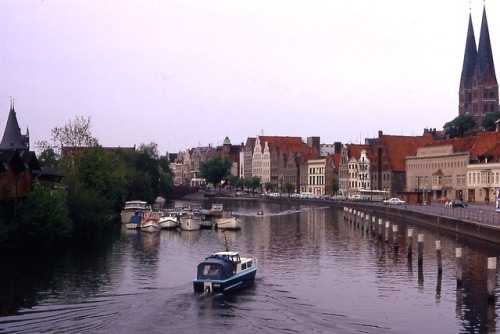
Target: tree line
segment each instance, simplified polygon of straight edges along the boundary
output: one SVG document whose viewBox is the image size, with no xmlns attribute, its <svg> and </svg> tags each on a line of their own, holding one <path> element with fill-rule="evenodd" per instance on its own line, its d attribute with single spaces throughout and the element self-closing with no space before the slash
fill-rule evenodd
<svg viewBox="0 0 500 334">
<path fill-rule="evenodd" d="M 125 201 L 132 199 L 138 199 L 153 203 L 159 195 L 168 200 L 174 196 L 174 176 L 171 170 L 168 156 L 160 156 L 157 143 L 142 144 L 134 151 L 117 149 L 110 152 L 102 148 L 96 138 L 91 135 L 91 118 L 78 117 L 63 126 L 52 129 L 50 141 L 41 141 L 34 144 L 41 150 L 38 158 L 43 170 L 58 171 L 62 177 L 55 188 L 46 188 L 35 178 L 29 195 L 17 205 L 18 199 L 12 198 L 5 199 L 0 202 L 0 245 L 14 245 L 28 242 L 33 244 L 58 242 L 77 237 L 93 237 L 98 236 L 116 221 Z M 85 147 L 81 154 L 67 156 L 63 156 L 63 147 Z"/>
</svg>

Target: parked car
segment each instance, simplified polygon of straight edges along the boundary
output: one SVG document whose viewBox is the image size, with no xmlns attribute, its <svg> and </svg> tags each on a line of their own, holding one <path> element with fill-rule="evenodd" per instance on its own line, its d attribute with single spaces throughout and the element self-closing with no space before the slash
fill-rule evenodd
<svg viewBox="0 0 500 334">
<path fill-rule="evenodd" d="M 405 201 L 402 200 L 398 198 L 391 198 L 388 200 L 384 200 L 383 203 L 387 205 L 400 205 L 405 204 Z"/>
<path fill-rule="evenodd" d="M 464 202 L 459 199 L 455 199 L 451 201 L 451 206 L 452 208 L 456 207 L 460 207 L 464 208 L 467 207 L 467 203 Z"/>
<path fill-rule="evenodd" d="M 450 200 L 446 197 L 442 197 L 437 200 L 439 204 L 440 203 L 446 203 Z"/>
</svg>

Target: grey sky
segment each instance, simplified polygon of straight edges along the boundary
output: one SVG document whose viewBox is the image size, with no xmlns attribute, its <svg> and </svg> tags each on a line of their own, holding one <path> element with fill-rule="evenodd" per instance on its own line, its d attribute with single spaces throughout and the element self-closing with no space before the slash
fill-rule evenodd
<svg viewBox="0 0 500 334">
<path fill-rule="evenodd" d="M 458 91 L 470 6 L 476 38 L 479 38 L 483 1 L 450 0 L 388 1 L 283 0 L 247 1 L 124 1 L 2 0 L 0 4 L 0 62 L 2 77 L 0 81 L 0 126 L 3 130 L 8 113 L 10 97 L 14 98 L 18 119 L 23 132 L 29 127 L 32 142 L 50 139 L 50 129 L 63 125 L 77 116 L 91 117 L 94 134 L 103 146 L 131 146 L 153 141 L 159 144 L 160 153 L 174 152 L 199 145 L 220 145 L 227 135 L 235 145 L 255 135 L 321 136 L 321 142 L 358 142 L 366 137 L 376 136 L 378 129 L 388 134 L 420 135 L 425 127 L 439 128 L 458 115 Z M 500 2 L 485 1 L 495 64 L 500 67 Z"/>
</svg>

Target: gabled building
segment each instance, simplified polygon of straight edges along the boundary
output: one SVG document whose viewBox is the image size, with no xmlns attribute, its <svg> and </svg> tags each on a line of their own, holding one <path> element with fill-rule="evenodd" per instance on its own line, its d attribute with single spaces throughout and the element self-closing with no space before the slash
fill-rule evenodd
<svg viewBox="0 0 500 334">
<path fill-rule="evenodd" d="M 371 149 L 370 145 L 351 144 L 347 144 L 341 147 L 339 162 L 339 181 L 340 193 L 345 196 L 352 195 L 356 190 L 365 189 L 370 189 L 370 162 L 369 153 Z"/>
<path fill-rule="evenodd" d="M 240 170 L 239 174 L 240 178 L 246 179 L 250 179 L 252 176 L 252 158 L 256 140 L 256 138 L 248 137 L 244 146 L 240 152 Z"/>
<path fill-rule="evenodd" d="M 433 141 L 432 136 L 401 136 L 385 135 L 379 130 L 378 137 L 373 140 L 371 159 L 370 165 L 371 183 L 372 189 L 388 191 L 390 197 L 395 196 L 399 193 L 407 191 L 406 182 L 406 157 L 416 155 L 418 149 Z"/>
</svg>

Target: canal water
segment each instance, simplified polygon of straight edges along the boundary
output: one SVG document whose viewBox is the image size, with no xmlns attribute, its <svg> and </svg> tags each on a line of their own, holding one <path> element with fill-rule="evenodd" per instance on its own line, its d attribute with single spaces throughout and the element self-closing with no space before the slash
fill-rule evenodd
<svg viewBox="0 0 500 334">
<path fill-rule="evenodd" d="M 489 301 L 487 291 L 487 257 L 500 256 L 500 247 L 398 222 L 400 236 L 397 252 L 392 243 L 380 240 L 343 219 L 344 211 L 320 206 L 299 206 L 245 202 L 225 204 L 242 216 L 243 226 L 241 231 L 226 231 L 225 235 L 229 248 L 258 258 L 259 268 L 254 286 L 228 296 L 194 294 L 192 284 L 197 264 L 212 252 L 225 248 L 224 233 L 215 230 L 187 231 L 164 231 L 154 234 L 126 230 L 118 226 L 114 232 L 102 240 L 72 245 L 66 248 L 0 255 L 0 333 L 322 333 L 494 333 L 498 331 L 498 298 Z M 463 254 L 463 281 L 457 286 L 455 247 L 461 247 Z M 412 261 L 408 260 L 405 236 L 407 227 L 414 228 Z M 424 257 L 420 267 L 417 260 L 417 234 L 425 234 Z M 443 273 L 438 275 L 435 246 L 436 239 L 442 243 Z M 255 215 L 258 210 L 264 210 L 264 218 Z"/>
</svg>

